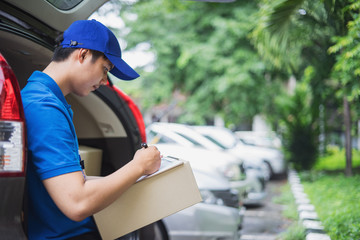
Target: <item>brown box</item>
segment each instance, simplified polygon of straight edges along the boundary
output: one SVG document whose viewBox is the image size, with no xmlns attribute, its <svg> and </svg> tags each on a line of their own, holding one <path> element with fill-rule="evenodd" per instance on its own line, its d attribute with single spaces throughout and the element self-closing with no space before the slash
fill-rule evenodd
<svg viewBox="0 0 360 240">
<path fill-rule="evenodd" d="M 148 178 L 146 178 L 136 183 L 129 189 L 118 199 L 108 207 L 94 215 L 95 220 L 103 240 L 112 240 L 138 229 L 200 202 L 202 200 L 192 171 L 189 162 L 183 161 L 185 163 Z"/>
<path fill-rule="evenodd" d="M 80 145 L 79 148 L 79 153 L 81 157 L 82 160 L 84 160 L 85 169 L 84 169 L 87 176 L 100 176 L 101 170 L 102 154 L 102 150 L 100 149 Z"/>
</svg>

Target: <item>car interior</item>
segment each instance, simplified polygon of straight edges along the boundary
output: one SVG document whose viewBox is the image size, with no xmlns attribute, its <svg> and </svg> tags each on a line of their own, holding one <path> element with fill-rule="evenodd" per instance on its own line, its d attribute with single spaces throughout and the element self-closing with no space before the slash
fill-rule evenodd
<svg viewBox="0 0 360 240">
<path fill-rule="evenodd" d="M 126 103 L 114 90 L 111 85 L 103 86 L 86 97 L 79 97 L 72 95 L 66 97 L 74 112 L 74 123 L 78 136 L 79 144 L 102 150 L 102 175 L 106 175 L 114 171 L 125 164 L 130 160 L 137 149 L 140 148 L 141 141 L 138 127 L 135 119 Z M 18 81 L 21 89 L 26 85 L 27 80 L 34 70 L 43 70 L 51 59 L 53 46 L 52 43 L 43 38 L 38 41 L 34 35 L 23 36 L 27 34 L 26 26 L 21 22 L 17 21 L 12 30 L 11 25 L 2 23 L 9 20 L 3 17 L 4 13 L 2 11 L 0 25 L 0 51 L 3 55 L 13 70 Z M 19 29 L 23 30 L 20 35 Z"/>
</svg>

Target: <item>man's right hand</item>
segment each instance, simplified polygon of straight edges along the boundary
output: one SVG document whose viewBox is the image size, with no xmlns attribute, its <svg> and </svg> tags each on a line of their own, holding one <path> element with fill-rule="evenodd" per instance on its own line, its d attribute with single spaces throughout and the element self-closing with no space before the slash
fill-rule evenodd
<svg viewBox="0 0 360 240">
<path fill-rule="evenodd" d="M 160 168 L 161 162 L 161 156 L 159 150 L 154 146 L 148 146 L 150 147 L 140 149 L 135 153 L 133 161 L 139 164 L 139 166 L 143 168 L 143 175 L 146 175 L 151 174 L 155 172 Z"/>
</svg>

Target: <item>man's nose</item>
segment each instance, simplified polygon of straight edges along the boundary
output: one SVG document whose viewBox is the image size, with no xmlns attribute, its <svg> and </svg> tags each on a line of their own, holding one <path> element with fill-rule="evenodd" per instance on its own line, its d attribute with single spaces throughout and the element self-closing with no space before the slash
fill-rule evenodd
<svg viewBox="0 0 360 240">
<path fill-rule="evenodd" d="M 105 74 L 100 82 L 101 85 L 106 85 L 108 81 L 108 74 Z"/>
</svg>

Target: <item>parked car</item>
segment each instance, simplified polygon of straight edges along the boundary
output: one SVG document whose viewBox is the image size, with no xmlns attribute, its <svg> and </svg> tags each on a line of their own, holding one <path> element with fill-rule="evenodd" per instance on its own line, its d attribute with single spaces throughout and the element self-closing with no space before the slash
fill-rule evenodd
<svg viewBox="0 0 360 240">
<path fill-rule="evenodd" d="M 21 0 L 6 0 L 0 2 L 0 129 L 0 233 L 1 239 L 19 240 L 26 239 L 26 208 L 23 210 L 23 200 L 26 200 L 25 188 L 26 172 L 26 129 L 20 93 L 20 89 L 24 87 L 30 74 L 36 70 L 43 70 L 51 59 L 56 37 L 68 27 L 73 21 L 86 18 L 107 0 L 50 1 L 40 0 L 25 1 Z M 66 97 L 74 112 L 74 123 L 80 145 L 102 150 L 101 175 L 110 174 L 131 160 L 136 150 L 140 148 L 141 143 L 146 141 L 145 128 L 140 111 L 128 96 L 119 89 L 112 85 L 111 80 L 108 85 L 101 87 L 94 92 L 85 97 L 78 97 L 72 94 Z M 231 216 L 239 213 L 217 204 L 201 203 L 207 205 L 201 210 L 204 217 L 207 211 L 212 216 L 222 217 L 233 220 L 230 225 L 223 224 L 218 226 L 219 232 L 223 226 L 225 232 L 233 231 L 239 220 Z M 141 230 L 141 234 L 146 239 L 147 234 L 157 233 L 160 228 L 166 224 L 161 220 Z M 205 225 L 203 216 L 198 219 L 195 217 L 194 221 L 201 225 Z M 156 239 L 168 239 L 167 236 L 159 234 Z M 172 217 L 172 223 L 176 223 L 176 217 Z M 224 212 L 217 212 L 220 206 Z"/>
<path fill-rule="evenodd" d="M 281 175 L 285 173 L 287 169 L 283 155 L 280 150 L 247 145 L 237 140 L 237 139 L 233 132 L 225 128 L 210 126 L 194 126 L 175 123 L 157 122 L 147 126 L 147 131 L 150 138 L 154 135 L 162 136 L 163 138 L 158 141 L 171 142 L 176 142 L 185 146 L 198 146 L 213 150 L 222 151 L 236 156 L 244 161 L 244 164 L 247 169 L 252 169 L 252 171 L 256 171 L 266 180 L 268 180 L 275 175 Z"/>
<path fill-rule="evenodd" d="M 215 143 L 233 153 L 240 156 L 244 156 L 249 158 L 245 158 L 246 162 L 250 162 L 253 156 L 255 159 L 256 157 L 262 160 L 263 169 L 268 169 L 270 179 L 276 176 L 282 176 L 286 174 L 287 170 L 287 165 L 283 153 L 279 149 L 250 145 L 238 140 L 234 132 L 228 129 L 223 127 L 207 126 L 193 126 L 194 129 L 202 134 Z"/>
<path fill-rule="evenodd" d="M 207 172 L 192 167 L 203 201 L 191 207 L 185 209 L 175 214 L 169 216 L 163 219 L 163 231 L 166 231 L 170 240 L 210 240 L 214 239 L 233 240 L 238 240 L 240 237 L 240 230 L 242 225 L 245 209 L 239 203 L 238 193 L 231 188 L 228 181 L 219 175 L 210 174 Z"/>
<path fill-rule="evenodd" d="M 199 147 L 195 147 L 183 146 L 179 144 L 165 143 L 157 143 L 156 145 L 163 155 L 171 155 L 189 161 L 192 167 L 200 170 L 205 171 L 209 174 L 217 174 L 228 179 L 232 188 L 238 191 L 241 202 L 245 205 L 254 204 L 260 205 L 266 196 L 265 187 L 265 183 L 263 179 L 256 175 L 252 172 L 254 171 L 246 172 L 241 161 L 232 155 L 222 152 L 210 150 Z"/>
<path fill-rule="evenodd" d="M 252 145 L 257 146 L 270 148 L 281 149 L 282 144 L 280 139 L 274 132 L 262 131 L 235 131 L 235 134 L 237 138 L 238 139 L 244 143 L 248 145 Z"/>
<path fill-rule="evenodd" d="M 234 189 L 236 189 L 239 195 L 240 200 L 243 201 L 246 196 L 249 183 L 245 181 L 246 179 L 246 174 L 235 158 L 226 154 L 220 153 L 222 152 L 210 151 L 205 149 L 193 147 L 186 147 L 175 144 L 154 144 L 164 156 L 171 156 L 189 161 L 192 168 L 198 169 L 202 171 L 206 172 L 210 175 L 218 175 L 228 180 Z"/>
<path fill-rule="evenodd" d="M 194 131 L 193 126 L 181 124 L 173 123 L 169 123 L 157 122 L 147 126 L 147 131 L 149 139 L 153 139 L 153 135 L 155 137 L 154 141 L 165 142 L 169 143 L 174 142 L 186 146 L 196 146 L 201 147 L 212 150 L 226 152 L 235 156 L 243 161 L 245 166 L 246 170 L 251 170 L 252 174 L 256 173 L 260 178 L 264 178 L 267 181 L 270 177 L 271 171 L 268 164 L 266 164 L 260 156 L 253 155 L 246 152 L 235 152 L 225 146 L 222 145 L 212 139 L 207 137 L 197 131 Z"/>
</svg>

